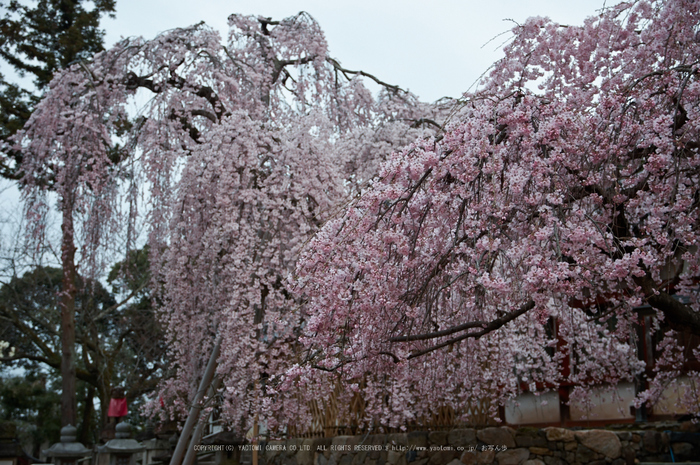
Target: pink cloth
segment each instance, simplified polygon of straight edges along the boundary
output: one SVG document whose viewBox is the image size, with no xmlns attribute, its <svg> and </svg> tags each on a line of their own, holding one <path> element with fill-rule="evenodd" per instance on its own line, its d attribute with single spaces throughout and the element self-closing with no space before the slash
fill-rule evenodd
<svg viewBox="0 0 700 465">
<path fill-rule="evenodd" d="M 122 417 L 127 415 L 128 411 L 126 398 L 117 399 L 111 398 L 108 413 L 108 417 Z"/>
</svg>

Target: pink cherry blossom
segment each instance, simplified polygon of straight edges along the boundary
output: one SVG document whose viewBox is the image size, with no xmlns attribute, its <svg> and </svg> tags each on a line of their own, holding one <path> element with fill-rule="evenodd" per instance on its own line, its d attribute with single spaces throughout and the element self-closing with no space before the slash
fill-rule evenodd
<svg viewBox="0 0 700 465">
<path fill-rule="evenodd" d="M 515 29 L 504 55 L 474 93 L 463 95 L 461 108 L 442 134 L 419 140 L 388 158 L 371 186 L 347 206 L 343 214 L 326 223 L 305 249 L 297 267 L 297 291 L 308 300 L 309 321 L 303 340 L 314 366 L 335 367 L 331 376 L 319 369 L 294 373 L 300 382 L 322 384 L 336 376 L 348 383 L 365 382 L 359 391 L 363 399 L 375 399 L 380 390 L 391 397 L 369 401 L 364 410 L 366 423 L 396 425 L 431 415 L 447 405 L 467 419 L 475 415 L 474 400 L 490 398 L 493 410 L 523 390 L 551 389 L 566 381 L 578 386 L 572 395 L 584 396 L 590 386 L 609 385 L 641 375 L 645 366 L 636 353 L 639 305 L 651 305 L 656 332 L 674 329 L 700 334 L 698 294 L 699 227 L 700 105 L 700 11 L 694 1 L 641 1 L 611 7 L 579 27 L 559 25 L 545 18 L 533 18 Z M 649 389 L 639 395 L 639 402 L 654 400 L 665 384 L 680 373 L 668 335 L 657 378 L 645 380 Z M 696 401 L 687 407 L 700 414 Z M 673 374 L 661 375 L 667 364 Z"/>
</svg>

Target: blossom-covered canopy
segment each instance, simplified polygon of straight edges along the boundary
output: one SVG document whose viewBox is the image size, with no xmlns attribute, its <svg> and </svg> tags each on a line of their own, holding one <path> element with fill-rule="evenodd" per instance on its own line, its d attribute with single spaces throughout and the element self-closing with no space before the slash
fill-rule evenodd
<svg viewBox="0 0 700 465">
<path fill-rule="evenodd" d="M 640 307 L 651 306 L 653 330 L 662 338 L 656 379 L 637 401 L 654 400 L 665 383 L 677 375 L 685 359 L 700 356 L 678 348 L 673 331 L 688 331 L 700 336 L 699 280 L 700 276 L 700 9 L 695 1 L 639 1 L 611 7 L 577 27 L 557 24 L 545 18 L 533 18 L 513 29 L 514 37 L 477 92 L 464 95 L 461 110 L 439 136 L 421 139 L 386 160 L 372 186 L 313 237 L 298 266 L 298 291 L 308 299 L 305 339 L 310 362 L 322 370 L 295 366 L 288 374 L 287 382 L 316 383 L 331 371 L 345 379 L 367 402 L 367 420 L 398 426 L 448 405 L 469 418 L 480 399 L 491 399 L 494 407 L 525 389 L 537 392 L 566 382 L 578 386 L 571 396 L 585 401 L 586 386 L 614 384 L 638 376 L 645 368 L 636 351 Z M 700 412 L 697 393 L 688 391 L 691 411 Z"/>
<path fill-rule="evenodd" d="M 113 253 L 140 246 L 147 234 L 151 252 L 152 286 L 168 336 L 171 366 L 165 374 L 161 393 L 163 414 L 185 413 L 216 340 L 222 340 L 217 373 L 225 388 L 225 416 L 236 426 L 244 427 L 263 402 L 262 384 L 268 375 L 282 371 L 294 356 L 293 342 L 302 322 L 295 310 L 300 302 L 288 289 L 287 275 L 292 272 L 300 248 L 346 197 L 376 173 L 378 164 L 393 149 L 428 133 L 423 121 L 432 121 L 432 107 L 421 104 L 410 94 L 367 73 L 347 69 L 328 55 L 325 38 L 317 23 L 306 12 L 283 20 L 235 15 L 229 17 L 230 33 L 224 45 L 218 33 L 202 24 L 166 32 L 152 40 L 126 39 L 89 62 L 78 63 L 56 76 L 49 91 L 18 140 L 25 154 L 24 172 L 25 196 L 37 238 L 45 228 L 45 212 L 55 191 L 63 221 L 63 245 L 77 253 L 78 266 L 97 274 Z M 363 79 L 377 84 L 377 98 L 363 85 Z"/>
</svg>

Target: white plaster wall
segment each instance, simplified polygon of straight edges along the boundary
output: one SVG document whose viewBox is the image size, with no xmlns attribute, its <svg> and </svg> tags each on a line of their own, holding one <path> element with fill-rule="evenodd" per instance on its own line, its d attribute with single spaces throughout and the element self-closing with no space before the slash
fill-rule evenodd
<svg viewBox="0 0 700 465">
<path fill-rule="evenodd" d="M 679 376 L 676 382 L 667 387 L 662 393 L 660 399 L 656 402 L 652 408 L 654 414 L 665 415 L 687 414 L 688 410 L 681 400 L 686 393 L 690 394 L 688 385 L 692 382 L 688 376 Z M 697 402 L 700 402 L 698 398 L 697 391 L 700 387 L 695 385 L 696 391 L 696 396 Z"/>
<path fill-rule="evenodd" d="M 524 393 L 520 395 L 514 400 L 507 403 L 505 410 L 506 422 L 510 424 L 516 424 L 558 423 L 560 420 L 559 396 L 557 391 L 552 392 L 550 391 L 537 396 L 531 393 Z"/>
<path fill-rule="evenodd" d="M 620 383 L 617 387 L 613 388 L 606 387 L 602 388 L 593 388 L 591 394 L 592 406 L 589 407 L 572 399 L 570 406 L 570 418 L 575 421 L 586 420 L 613 420 L 634 419 L 634 415 L 631 414 L 630 408 L 633 404 L 635 396 L 634 384 L 630 382 L 628 383 Z"/>
</svg>

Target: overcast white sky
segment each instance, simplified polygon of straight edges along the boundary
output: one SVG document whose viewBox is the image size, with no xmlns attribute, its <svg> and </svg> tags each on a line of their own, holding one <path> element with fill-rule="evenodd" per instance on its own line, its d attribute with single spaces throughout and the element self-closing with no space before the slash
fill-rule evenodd
<svg viewBox="0 0 700 465">
<path fill-rule="evenodd" d="M 225 34 L 227 30 L 226 18 L 233 13 L 260 15 L 281 19 L 305 10 L 319 22 L 327 37 L 331 55 L 340 60 L 345 67 L 364 70 L 392 84 L 397 84 L 412 91 L 425 101 L 434 101 L 443 96 L 459 97 L 501 55 L 498 46 L 509 36 L 505 35 L 484 46 L 493 37 L 512 28 L 511 19 L 521 23 L 529 16 L 547 16 L 561 24 L 580 25 L 585 17 L 597 14 L 604 5 L 617 4 L 618 0 L 560 0 L 342 0 L 117 0 L 117 18 L 102 22 L 107 32 L 106 43 L 108 47 L 122 37 L 142 36 L 148 39 L 165 30 L 191 25 L 203 21 Z"/>
</svg>

